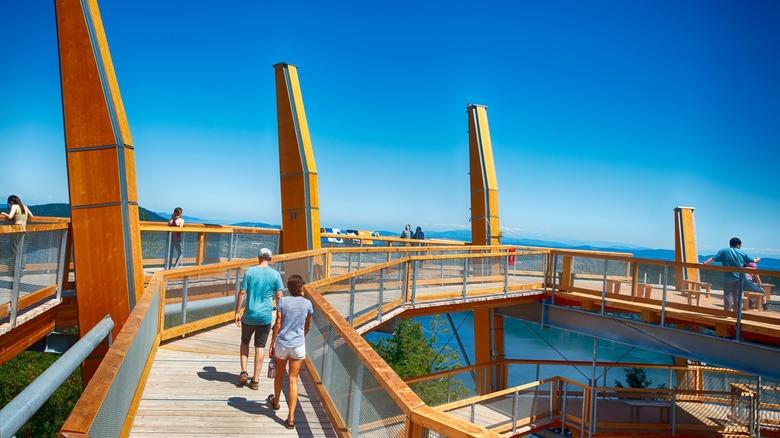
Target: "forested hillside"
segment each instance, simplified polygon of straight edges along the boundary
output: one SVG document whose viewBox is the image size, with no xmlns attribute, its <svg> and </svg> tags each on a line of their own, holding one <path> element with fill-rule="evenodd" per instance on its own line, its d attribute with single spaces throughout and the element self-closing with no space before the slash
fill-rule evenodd
<svg viewBox="0 0 780 438">
<path fill-rule="evenodd" d="M 31 212 L 36 216 L 66 217 L 70 217 L 70 208 L 68 203 L 53 203 L 52 204 L 34 205 L 29 205 Z M 149 210 L 139 207 L 139 217 L 141 221 L 167 222 L 167 219 Z"/>
</svg>

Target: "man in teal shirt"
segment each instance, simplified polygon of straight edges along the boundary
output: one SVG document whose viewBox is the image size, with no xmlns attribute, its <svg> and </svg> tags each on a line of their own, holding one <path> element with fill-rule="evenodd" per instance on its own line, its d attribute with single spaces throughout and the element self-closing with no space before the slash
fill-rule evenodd
<svg viewBox="0 0 780 438">
<path fill-rule="evenodd" d="M 729 248 L 724 248 L 720 250 L 713 256 L 702 262 L 706 265 L 714 261 L 720 262 L 723 266 L 738 267 L 744 267 L 747 263 L 760 261 L 760 258 L 752 258 L 740 248 L 742 243 L 739 238 L 735 237 L 729 241 Z M 743 274 L 736 272 L 723 272 L 724 304 L 724 310 L 731 312 L 735 310 L 734 306 L 739 292 L 740 278 L 743 278 L 742 284 L 743 290 L 751 290 L 757 292 L 764 293 L 762 289 L 757 286 L 751 281 L 747 281 Z"/>
<path fill-rule="evenodd" d="M 236 302 L 235 321 L 236 325 L 241 328 L 240 360 L 241 370 L 238 381 L 238 386 L 242 386 L 248 382 L 249 388 L 255 390 L 259 389 L 259 379 L 260 371 L 264 357 L 264 350 L 270 330 L 273 317 L 273 300 L 282 296 L 283 283 L 279 272 L 268 266 L 273 255 L 268 248 L 261 248 L 258 258 L 259 265 L 248 268 L 243 278 Z M 250 341 L 253 335 L 255 348 L 253 376 L 250 382 L 248 378 L 247 369 Z M 240 311 L 246 301 L 246 307 L 242 316 Z"/>
</svg>

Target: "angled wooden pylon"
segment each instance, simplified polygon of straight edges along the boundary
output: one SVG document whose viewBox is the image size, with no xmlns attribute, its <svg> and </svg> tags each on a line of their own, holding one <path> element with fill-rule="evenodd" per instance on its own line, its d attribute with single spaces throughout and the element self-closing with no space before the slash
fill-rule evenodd
<svg viewBox="0 0 780 438">
<path fill-rule="evenodd" d="M 131 137 L 96 0 L 56 0 L 55 5 L 59 49 L 65 142 L 72 227 L 79 329 L 81 336 L 109 314 L 114 322 L 113 338 L 117 336 L 143 290 L 143 275 L 134 155 Z M 82 372 L 85 386 L 99 364 L 105 351 L 99 349 L 83 363 Z"/>
<path fill-rule="evenodd" d="M 470 220 L 472 229 L 472 244 L 477 245 L 498 245 L 500 241 L 500 234 L 498 188 L 486 110 L 486 106 L 469 104 L 467 108 L 468 112 L 468 123 L 470 170 L 471 210 Z"/>
<path fill-rule="evenodd" d="M 690 207 L 678 207 L 674 209 L 675 215 L 675 261 L 686 263 L 698 263 L 698 256 L 695 231 L 695 224 L 693 214 L 694 208 Z M 677 290 L 685 289 L 682 280 L 696 281 L 700 281 L 699 270 L 695 268 L 684 268 L 678 267 L 676 270 L 676 282 L 675 286 Z"/>
<path fill-rule="evenodd" d="M 471 212 L 470 219 L 472 230 L 472 245 L 500 245 L 500 228 L 498 210 L 498 188 L 486 110 L 485 106 L 470 104 L 467 106 L 468 118 Z M 487 309 L 474 309 L 475 364 L 486 364 L 504 357 L 503 317 Z M 504 367 L 493 367 L 476 369 L 476 390 L 478 394 L 484 394 L 505 388 L 507 375 Z M 501 268 L 497 265 L 487 268 L 497 271 Z"/>
<path fill-rule="evenodd" d="M 285 62 L 274 65 L 275 73 L 278 128 L 278 137 L 282 218 L 281 252 L 288 253 L 320 248 L 320 217 L 318 195 L 318 178 L 296 67 Z"/>
</svg>

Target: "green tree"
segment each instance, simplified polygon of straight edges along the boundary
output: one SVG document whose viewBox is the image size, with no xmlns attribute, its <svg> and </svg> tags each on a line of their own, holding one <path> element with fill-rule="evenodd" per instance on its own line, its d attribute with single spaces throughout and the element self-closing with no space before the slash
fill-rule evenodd
<svg viewBox="0 0 780 438">
<path fill-rule="evenodd" d="M 653 384 L 652 380 L 648 378 L 645 369 L 634 367 L 632 368 L 624 368 L 624 373 L 626 382 L 629 388 L 650 388 Z M 615 386 L 620 388 L 624 387 L 621 381 L 615 380 Z M 661 384 L 656 387 L 662 389 L 666 387 L 666 384 Z"/>
<path fill-rule="evenodd" d="M 449 332 L 442 318 L 438 316 L 431 321 L 430 327 L 432 334 L 429 338 L 423 332 L 422 323 L 410 320 L 400 320 L 396 322 L 395 329 L 391 336 L 374 342 L 369 342 L 375 350 L 402 379 L 415 377 L 460 367 L 461 362 L 457 353 L 447 346 L 437 348 L 438 335 L 447 335 Z M 433 406 L 445 403 L 449 400 L 456 400 L 468 396 L 470 392 L 461 381 L 453 376 L 434 379 L 410 384 L 410 388 L 427 404 Z"/>
<path fill-rule="evenodd" d="M 74 372 L 30 420 L 16 434 L 17 438 L 38 437 L 56 437 L 58 432 L 77 401 L 81 394 L 81 371 L 78 367 Z M 0 367 L 0 406 L 5 406 L 51 365 L 55 362 L 59 356 L 52 354 L 23 351 Z"/>
</svg>

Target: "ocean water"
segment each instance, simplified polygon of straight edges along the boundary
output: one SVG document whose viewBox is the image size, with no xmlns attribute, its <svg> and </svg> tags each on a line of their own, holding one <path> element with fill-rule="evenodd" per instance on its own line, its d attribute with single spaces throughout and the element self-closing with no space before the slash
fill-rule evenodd
<svg viewBox="0 0 780 438">
<path fill-rule="evenodd" d="M 504 323 L 505 356 L 509 359 L 524 359 L 592 362 L 594 343 L 592 337 L 553 328 L 542 329 L 540 325 L 506 317 Z M 553 376 L 560 376 L 589 385 L 593 372 L 590 366 L 544 365 L 537 368 L 535 365 L 510 365 L 508 383 L 510 387 Z M 619 343 L 599 339 L 596 344 L 596 360 L 607 362 L 666 364 L 672 365 L 675 360 L 672 356 Z M 474 364 L 474 328 L 472 312 L 461 312 L 450 314 L 469 360 L 461 359 L 463 364 Z M 611 386 L 618 380 L 625 385 L 625 368 L 617 366 L 605 370 L 604 367 L 597 367 L 595 374 L 597 384 Z M 662 370 L 647 370 L 647 376 L 652 382 L 653 387 L 660 385 L 670 386 L 670 372 Z M 460 349 L 450 327 L 450 333 L 437 335 L 437 348 L 448 347 L 460 355 Z M 429 327 L 433 317 L 415 318 L 421 323 L 428 335 L 432 334 Z M 373 341 L 385 335 L 378 333 L 371 333 L 366 338 Z"/>
</svg>

